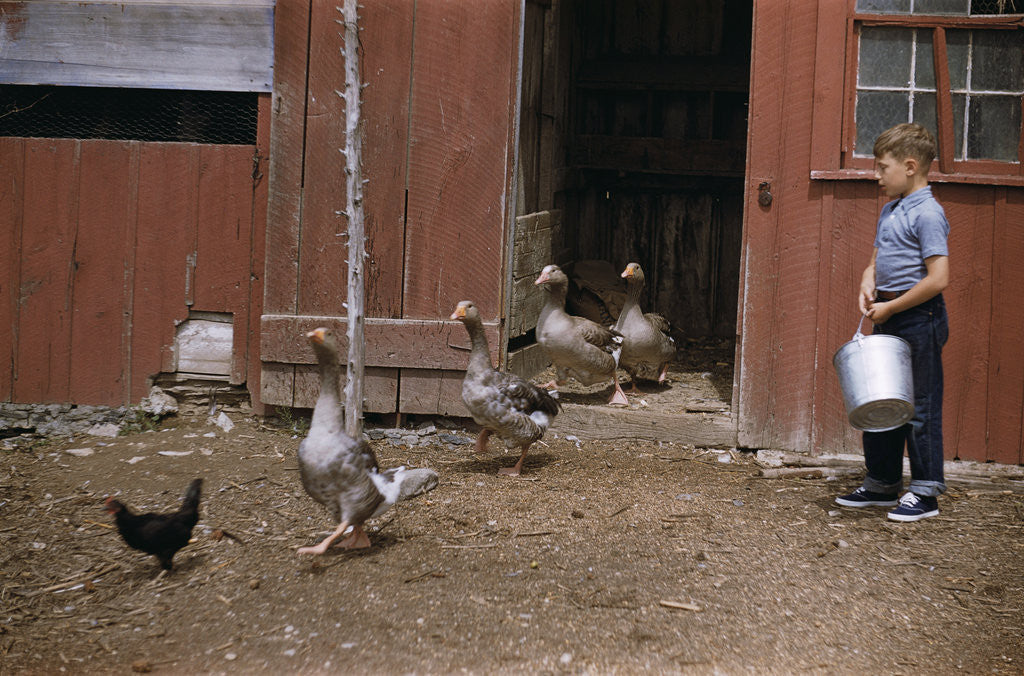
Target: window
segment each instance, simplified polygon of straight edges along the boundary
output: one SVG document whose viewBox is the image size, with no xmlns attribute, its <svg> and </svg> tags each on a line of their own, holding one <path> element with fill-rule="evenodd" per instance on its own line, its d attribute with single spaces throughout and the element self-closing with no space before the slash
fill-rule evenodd
<svg viewBox="0 0 1024 676">
<path fill-rule="evenodd" d="M 940 148 L 933 174 L 934 180 L 1024 185 L 1024 140 L 1022 110 L 1024 99 L 1024 0 L 856 0 L 845 27 L 833 29 L 845 31 L 847 62 L 841 88 L 824 81 L 829 75 L 817 76 L 816 90 L 841 91 L 842 104 L 833 104 L 841 122 L 821 123 L 816 119 L 826 111 L 815 111 L 816 178 L 859 178 L 872 170 L 874 139 L 885 129 L 897 123 L 915 121 L 929 128 L 936 136 Z M 816 132 L 832 130 L 831 138 L 819 138 Z M 817 147 L 828 142 L 835 148 L 838 139 L 837 150 Z"/>
</svg>

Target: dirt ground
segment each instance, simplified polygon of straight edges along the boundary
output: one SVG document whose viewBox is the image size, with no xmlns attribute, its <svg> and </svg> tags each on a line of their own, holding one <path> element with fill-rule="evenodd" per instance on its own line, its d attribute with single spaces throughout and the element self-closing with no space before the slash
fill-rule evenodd
<svg viewBox="0 0 1024 676">
<path fill-rule="evenodd" d="M 395 446 L 385 439 L 373 442 L 382 465 L 432 466 L 442 477 L 435 491 L 400 504 L 372 523 L 370 550 L 332 553 L 316 561 L 296 557 L 295 547 L 316 542 L 333 527 L 323 509 L 306 496 L 298 481 L 295 452 L 300 439 L 290 430 L 248 417 L 227 434 L 201 417 L 167 418 L 157 429 L 114 438 L 46 442 L 0 455 L 0 673 L 18 673 L 306 673 L 635 673 L 642 669 L 663 673 L 1024 673 L 1024 495 L 954 487 L 940 502 L 941 516 L 915 524 L 887 523 L 881 510 L 838 509 L 831 499 L 852 482 L 761 478 L 751 456 L 674 444 L 571 441 L 549 438 L 532 453 L 519 480 L 495 475 L 515 458 L 493 439 L 488 454 L 473 456 L 468 445 Z M 143 510 L 174 510 L 189 479 L 205 478 L 201 518 L 192 543 L 176 555 L 176 571 L 160 578 L 155 559 L 126 548 L 100 505 L 111 494 Z M 470 439 L 473 430 L 449 430 Z"/>
</svg>

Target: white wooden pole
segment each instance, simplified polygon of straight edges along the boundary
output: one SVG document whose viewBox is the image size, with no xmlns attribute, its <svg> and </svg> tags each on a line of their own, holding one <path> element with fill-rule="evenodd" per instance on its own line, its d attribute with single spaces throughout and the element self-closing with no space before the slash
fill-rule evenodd
<svg viewBox="0 0 1024 676">
<path fill-rule="evenodd" d="M 364 393 L 365 351 L 364 327 L 365 311 L 364 267 L 365 255 L 365 232 L 363 202 L 361 102 L 358 13 L 357 0 L 344 0 L 340 23 L 343 27 L 345 84 L 344 92 L 337 92 L 345 100 L 346 118 L 345 147 L 342 151 L 345 161 L 348 232 L 347 326 L 348 352 L 345 392 L 345 428 L 348 435 L 357 439 L 362 435 L 362 413 Z"/>
</svg>

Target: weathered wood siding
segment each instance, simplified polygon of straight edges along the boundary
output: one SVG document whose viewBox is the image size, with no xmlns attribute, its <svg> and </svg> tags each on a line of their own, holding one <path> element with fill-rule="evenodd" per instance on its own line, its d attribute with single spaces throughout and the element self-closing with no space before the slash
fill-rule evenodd
<svg viewBox="0 0 1024 676">
<path fill-rule="evenodd" d="M 364 159 L 367 248 L 367 411 L 465 414 L 459 396 L 462 369 L 468 361 L 468 340 L 461 325 L 446 320 L 459 300 L 474 299 L 492 332 L 491 351 L 500 354 L 496 330 L 502 313 L 505 240 L 507 236 L 517 90 L 520 4 L 512 0 L 473 4 L 449 0 L 368 2 L 360 11 L 363 78 Z M 345 318 L 346 264 L 344 176 L 341 156 L 344 110 L 340 97 L 342 60 L 337 3 L 315 0 L 309 5 L 283 2 L 277 7 L 275 89 L 264 331 L 275 338 L 263 340 L 264 377 L 261 398 L 268 405 L 312 406 L 316 393 L 313 357 L 302 339 L 302 328 L 317 322 L 340 324 Z M 369 343 L 373 327 L 383 327 L 396 351 L 379 350 Z M 445 359 L 426 358 L 441 345 Z"/>
<path fill-rule="evenodd" d="M 848 425 L 832 363 L 833 353 L 853 335 L 858 319 L 856 297 L 860 276 L 870 256 L 877 214 L 885 200 L 872 180 L 811 180 L 812 122 L 828 100 L 842 92 L 814 90 L 815 68 L 844 68 L 842 59 L 815 61 L 816 47 L 842 55 L 836 43 L 846 35 L 842 17 L 836 22 L 829 3 L 788 2 L 755 3 L 747 183 L 746 189 L 737 374 L 734 401 L 740 445 L 757 448 L 770 447 L 812 453 L 861 451 L 860 436 Z M 951 284 L 945 295 L 950 315 L 950 339 L 944 351 L 945 382 L 944 423 L 946 457 L 1024 463 L 1022 411 L 1024 407 L 1024 353 L 1018 348 L 1024 321 L 1015 309 L 1024 280 L 1020 262 L 1024 257 L 1024 188 L 939 183 L 932 186 L 950 221 Z M 757 203 L 759 183 L 770 181 L 775 200 L 769 208 Z"/>
<path fill-rule="evenodd" d="M 235 349 L 229 378 L 233 383 L 257 382 L 248 362 L 257 354 L 249 346 L 261 300 L 261 264 L 254 270 L 252 261 L 262 261 L 266 192 L 264 174 L 267 134 L 263 132 L 258 146 L 209 146 L 125 141 L 0 138 L 0 299 L 0 400 L 37 403 L 68 402 L 109 405 L 133 404 L 148 393 L 148 378 L 174 369 L 173 350 L 176 324 L 189 316 L 190 310 L 233 313 Z M 265 117 L 270 102 L 267 97 L 260 106 Z"/>
<path fill-rule="evenodd" d="M 189 2 L 122 2 L 47 0 L 0 2 L 0 82 L 11 84 L 35 84 L 270 92 L 274 59 L 272 51 L 274 0 L 193 0 Z"/>
</svg>

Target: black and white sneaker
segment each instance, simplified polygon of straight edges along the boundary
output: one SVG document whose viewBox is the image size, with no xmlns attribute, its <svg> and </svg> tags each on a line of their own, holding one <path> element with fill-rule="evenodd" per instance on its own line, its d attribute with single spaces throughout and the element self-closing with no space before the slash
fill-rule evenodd
<svg viewBox="0 0 1024 676">
<path fill-rule="evenodd" d="M 861 487 L 851 493 L 835 498 L 835 502 L 840 505 L 850 507 L 860 507 L 879 506 L 892 507 L 898 504 L 897 494 L 886 494 L 873 492 Z"/>
<path fill-rule="evenodd" d="M 911 522 L 938 515 L 937 500 L 935 496 L 920 496 L 912 492 L 907 492 L 899 501 L 899 506 L 888 513 L 888 518 L 895 521 L 906 522 Z"/>
</svg>

